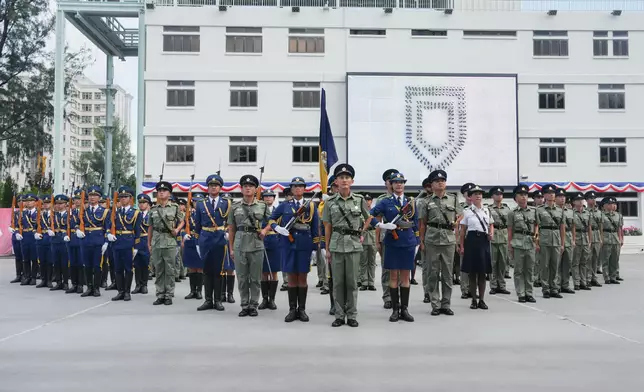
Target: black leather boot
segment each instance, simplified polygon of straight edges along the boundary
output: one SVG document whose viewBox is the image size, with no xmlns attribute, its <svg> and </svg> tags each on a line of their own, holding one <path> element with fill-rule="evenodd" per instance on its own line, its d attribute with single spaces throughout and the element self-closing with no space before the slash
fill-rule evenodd
<svg viewBox="0 0 644 392">
<path fill-rule="evenodd" d="M 150 272 L 148 268 L 144 266 L 141 270 L 141 286 L 140 293 L 143 294 L 147 294 L 148 290 L 147 286 Z"/>
<path fill-rule="evenodd" d="M 267 308 L 268 306 L 269 300 L 268 295 L 269 287 L 269 282 L 267 281 L 262 280 L 260 283 L 261 292 L 262 296 L 262 301 L 260 305 L 258 307 L 259 310 L 263 310 Z"/>
<path fill-rule="evenodd" d="M 230 303 L 235 303 L 234 294 L 233 296 L 234 291 L 235 279 L 235 275 L 228 275 L 226 276 L 227 284 L 226 282 L 227 298 L 227 302 Z"/>
<path fill-rule="evenodd" d="M 93 296 L 93 291 L 94 271 L 92 268 L 88 267 L 84 268 L 86 285 L 87 285 L 87 290 L 81 294 L 81 297 Z M 78 287 L 82 289 L 82 285 L 78 285 L 80 286 Z M 100 276 L 99 274 L 99 278 L 100 280 Z"/>
<path fill-rule="evenodd" d="M 397 322 L 399 319 L 400 304 L 399 303 L 399 292 L 398 288 L 394 288 L 390 287 L 390 294 L 392 306 L 392 313 L 389 319 L 390 322 Z"/>
<path fill-rule="evenodd" d="M 194 272 L 195 286 L 195 299 L 200 300 L 203 298 L 202 295 L 203 278 L 203 274 L 200 272 L 196 272 L 195 274 Z"/>
<path fill-rule="evenodd" d="M 120 301 L 124 299 L 124 287 L 125 285 L 123 272 L 118 274 L 116 274 L 116 284 L 118 292 L 118 294 L 114 297 L 110 299 L 113 301 Z"/>
<path fill-rule="evenodd" d="M 62 266 L 61 267 L 62 290 L 68 290 L 69 288 L 68 284 L 69 280 L 69 268 L 67 263 L 65 259 Z"/>
<path fill-rule="evenodd" d="M 400 287 L 400 299 L 401 303 L 400 312 L 400 319 L 407 322 L 414 322 L 414 317 L 409 314 L 408 309 L 410 293 L 410 287 Z"/>
<path fill-rule="evenodd" d="M 131 291 L 131 294 L 136 294 L 140 293 L 141 287 L 141 277 L 142 273 L 141 268 L 135 268 L 134 271 L 134 278 L 135 286 L 134 290 Z"/>
<path fill-rule="evenodd" d="M 131 292 L 130 294 L 133 277 L 133 272 L 131 271 L 126 271 L 125 274 L 124 296 L 124 301 L 130 301 L 131 299 Z"/>
<path fill-rule="evenodd" d="M 276 310 L 277 308 L 275 301 L 276 294 L 278 287 L 278 281 L 274 280 L 270 280 L 272 281 L 268 281 L 269 298 L 269 302 L 267 306 L 268 309 L 272 310 Z"/>
<path fill-rule="evenodd" d="M 197 308 L 198 311 L 202 311 L 212 309 L 214 308 L 213 295 L 213 274 L 207 274 L 203 273 L 202 277 L 204 281 L 204 296 L 205 300 L 203 304 Z"/>
<path fill-rule="evenodd" d="M 20 284 L 21 286 L 28 285 L 30 284 L 31 276 L 31 262 L 29 261 L 23 261 L 23 272 L 22 279 Z"/>
<path fill-rule="evenodd" d="M 37 286 L 36 284 L 36 288 L 41 288 L 48 287 L 49 277 L 50 270 L 49 265 L 45 265 L 41 264 L 40 269 L 41 281 Z"/>
<path fill-rule="evenodd" d="M 305 313 L 307 296 L 308 286 L 304 286 L 306 287 L 299 287 L 298 290 L 298 319 L 303 322 L 308 322 L 309 320 L 309 316 Z"/>
<path fill-rule="evenodd" d="M 22 275 L 23 265 L 21 260 L 16 260 L 15 262 L 16 276 L 14 279 L 9 282 L 11 283 L 20 283 L 22 280 Z"/>
<path fill-rule="evenodd" d="M 107 281 L 109 273 L 110 273 L 109 269 L 107 256 L 104 256 L 104 262 L 102 267 L 101 268 L 101 283 L 100 287 L 105 289 L 106 291 L 108 290 Z M 115 279 L 112 275 L 111 283 L 109 290 L 114 290 L 114 288 L 110 288 L 115 284 Z"/>
<path fill-rule="evenodd" d="M 78 281 L 78 275 L 77 277 L 78 271 L 78 267 L 74 266 L 70 266 L 70 274 L 71 286 L 64 292 L 67 294 L 75 293 L 77 289 Z"/>
<path fill-rule="evenodd" d="M 333 288 L 333 280 L 331 276 L 328 281 L 330 292 L 329 290 L 330 306 L 329 315 L 335 315 L 335 306 Z"/>
<path fill-rule="evenodd" d="M 100 291 L 100 286 L 101 280 L 100 282 L 101 277 L 100 270 L 96 270 L 98 271 L 94 271 L 94 276 L 93 295 L 95 297 L 99 297 L 101 296 Z"/>
<path fill-rule="evenodd" d="M 183 298 L 187 300 L 196 298 L 196 294 L 195 273 L 188 273 L 187 275 L 189 280 L 190 290 L 189 294 Z"/>
<path fill-rule="evenodd" d="M 292 322 L 297 319 L 298 315 L 297 307 L 298 299 L 298 287 L 288 287 L 289 312 L 285 318 L 285 322 Z"/>
<path fill-rule="evenodd" d="M 226 299 L 226 291 L 227 279 L 227 275 L 220 275 L 217 277 L 221 280 L 220 281 L 221 302 L 227 302 Z"/>
<path fill-rule="evenodd" d="M 223 277 L 220 275 L 214 274 L 214 293 L 213 297 L 214 301 L 213 308 L 218 311 L 224 311 L 225 309 L 222 303 L 222 285 Z"/>
<path fill-rule="evenodd" d="M 61 275 L 61 271 L 59 266 L 54 266 L 53 269 L 53 276 L 57 277 L 58 282 L 55 287 L 50 288 L 50 291 L 57 291 L 62 289 L 62 283 L 63 281 Z"/>
</svg>

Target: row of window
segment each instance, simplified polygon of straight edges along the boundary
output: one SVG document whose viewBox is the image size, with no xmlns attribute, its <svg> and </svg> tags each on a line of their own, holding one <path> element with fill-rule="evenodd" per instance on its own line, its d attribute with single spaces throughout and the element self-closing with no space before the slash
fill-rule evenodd
<svg viewBox="0 0 644 392">
<path fill-rule="evenodd" d="M 242 137 L 229 137 L 229 163 L 257 163 L 257 137 L 242 136 Z M 195 144 L 193 136 L 168 136 L 166 139 L 166 162 L 194 162 L 194 148 Z M 292 163 L 315 163 L 319 162 L 319 138 L 315 137 L 292 137 Z"/>
<path fill-rule="evenodd" d="M 258 107 L 258 83 L 253 81 L 231 81 L 229 91 L 229 103 L 231 108 L 254 108 Z M 320 108 L 320 103 L 321 87 L 319 82 L 293 82 L 292 99 L 292 108 L 301 109 Z M 195 107 L 195 81 L 167 81 L 167 94 L 166 105 L 169 107 Z"/>
<path fill-rule="evenodd" d="M 598 84 L 598 109 L 603 110 L 625 110 L 625 84 Z M 544 110 L 565 110 L 565 86 L 562 84 L 538 84 L 538 108 Z"/>
<path fill-rule="evenodd" d="M 73 90 L 71 94 L 72 98 L 79 98 L 79 95 L 82 100 L 101 100 L 105 99 L 105 95 L 101 92 L 85 92 L 81 93 L 76 90 Z"/>
<path fill-rule="evenodd" d="M 168 53 L 175 52 L 200 52 L 200 26 L 164 26 L 163 41 L 163 51 Z M 226 27 L 226 53 L 263 53 L 262 27 Z M 629 56 L 628 31 L 594 31 L 592 45 L 593 56 L 598 57 L 625 57 Z M 553 31 L 533 31 L 533 55 L 540 57 L 564 57 L 569 55 L 568 31 L 555 30 Z M 289 28 L 288 43 L 288 53 L 312 53 L 323 54 L 325 50 L 324 28 Z M 509 30 L 462 30 L 463 37 L 486 38 L 517 37 L 517 31 Z M 410 29 L 411 37 L 447 37 L 448 30 L 416 29 Z M 381 37 L 386 36 L 387 29 L 349 29 L 349 36 L 364 36 Z"/>
<path fill-rule="evenodd" d="M 79 109 L 83 112 L 105 112 L 106 108 L 106 104 L 81 104 Z M 72 108 L 76 108 L 76 102 L 72 103 Z"/>
<path fill-rule="evenodd" d="M 540 163 L 545 164 L 564 164 L 567 162 L 566 149 L 566 138 L 541 138 L 539 143 L 540 157 Z M 599 145 L 599 162 L 603 164 L 608 163 L 627 163 L 626 150 L 626 138 L 600 138 Z"/>
</svg>

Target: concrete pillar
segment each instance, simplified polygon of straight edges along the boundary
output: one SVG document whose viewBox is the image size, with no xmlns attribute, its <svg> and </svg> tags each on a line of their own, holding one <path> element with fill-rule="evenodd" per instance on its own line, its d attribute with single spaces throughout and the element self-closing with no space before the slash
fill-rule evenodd
<svg viewBox="0 0 644 392">
<path fill-rule="evenodd" d="M 54 97 L 54 129 L 52 163 L 54 180 L 53 189 L 56 194 L 63 192 L 64 186 L 62 178 L 62 135 L 64 124 L 64 90 L 65 64 L 64 60 L 65 50 L 65 16 L 63 11 L 59 9 L 56 11 L 55 44 L 55 74 Z"/>
</svg>

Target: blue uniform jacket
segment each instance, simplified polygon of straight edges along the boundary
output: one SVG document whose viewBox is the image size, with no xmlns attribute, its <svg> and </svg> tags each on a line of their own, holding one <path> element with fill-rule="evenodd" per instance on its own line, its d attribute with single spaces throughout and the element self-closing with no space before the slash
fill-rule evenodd
<svg viewBox="0 0 644 392">
<path fill-rule="evenodd" d="M 149 214 L 149 211 L 146 213 L 140 212 L 138 222 L 139 229 L 138 236 L 135 240 L 135 249 L 137 249 L 139 254 L 145 255 L 149 255 L 148 242 Z"/>
<path fill-rule="evenodd" d="M 83 219 L 85 226 L 85 238 L 83 239 L 85 246 L 91 246 L 102 245 L 105 241 L 105 227 L 107 220 L 108 222 L 109 211 L 99 205 L 94 213 L 91 211 L 92 207 L 91 206 L 85 209 Z"/>
<path fill-rule="evenodd" d="M 226 246 L 227 242 L 225 238 L 225 230 L 227 218 L 231 208 L 231 200 L 220 197 L 215 209 L 210 202 L 210 197 L 196 203 L 196 211 L 194 217 L 194 232 L 199 234 L 199 244 L 202 254 L 206 251 L 215 246 Z"/>
<path fill-rule="evenodd" d="M 280 246 L 280 238 L 281 236 L 274 231 L 272 230 L 270 231 L 269 231 L 264 239 L 264 245 L 266 250 L 271 250 L 278 249 Z M 261 222 L 261 228 L 266 227 L 266 226 L 270 221 L 265 220 Z"/>
<path fill-rule="evenodd" d="M 54 225 L 51 231 L 54 231 L 55 235 L 54 237 L 51 237 L 51 243 L 54 245 L 64 244 L 64 238 L 67 234 L 67 211 L 61 212 L 54 212 Z"/>
<path fill-rule="evenodd" d="M 133 248 L 135 244 L 135 239 L 140 237 L 140 212 L 138 209 L 131 207 L 125 212 L 123 212 L 121 207 L 116 209 L 115 223 L 116 241 L 114 241 L 112 247 L 118 250 L 122 249 Z M 106 233 L 109 233 L 111 229 L 111 219 L 106 219 L 105 227 Z"/>
<path fill-rule="evenodd" d="M 387 246 L 398 247 L 405 247 L 416 246 L 418 243 L 418 219 L 414 200 L 408 198 L 407 201 L 410 201 L 412 207 L 410 212 L 397 222 L 400 223 L 407 223 L 412 227 L 406 228 L 399 228 L 395 230 L 398 235 L 398 240 L 394 239 L 391 230 L 387 230 L 383 243 Z M 399 213 L 403 206 L 399 204 L 397 199 L 393 196 L 382 199 L 369 213 L 374 217 L 370 223 L 375 227 L 379 221 L 375 217 L 383 217 L 383 222 L 391 222 Z"/>
<path fill-rule="evenodd" d="M 185 240 L 184 243 L 184 248 L 196 249 L 196 247 L 198 244 L 199 233 L 193 232 L 193 228 L 195 227 L 195 217 L 197 212 L 195 209 L 191 209 L 190 221 L 191 235 L 192 238 L 189 240 Z"/>
<path fill-rule="evenodd" d="M 80 215 L 80 210 L 76 208 L 72 209 L 72 214 L 70 218 L 71 234 L 70 243 L 70 247 L 81 247 L 81 239 L 78 238 L 75 233 L 77 229 L 80 229 L 80 220 L 79 213 Z"/>
<path fill-rule="evenodd" d="M 293 227 L 290 232 L 294 240 L 292 244 L 289 239 L 282 243 L 294 248 L 296 250 L 317 250 L 317 244 L 319 241 L 319 221 L 318 212 L 313 202 L 309 204 L 308 208 L 301 217 L 297 219 L 297 223 L 293 226 L 303 225 L 307 225 L 309 229 L 303 230 Z M 286 225 L 289 221 L 297 212 L 295 200 L 281 202 L 273 212 L 269 221 L 273 229 L 279 225 Z"/>
<path fill-rule="evenodd" d="M 33 245 L 36 241 L 34 237 L 37 227 L 37 211 L 34 207 L 33 211 L 28 210 L 24 208 L 21 220 L 22 224 L 22 232 L 23 240 L 21 241 L 23 246 L 28 245 Z"/>
<path fill-rule="evenodd" d="M 43 236 L 41 240 L 37 240 L 37 246 L 43 247 L 50 246 L 51 244 L 50 236 L 46 233 L 50 228 L 50 210 L 41 210 L 41 222 L 42 236 Z"/>
<path fill-rule="evenodd" d="M 17 208 L 13 213 L 14 215 L 14 219 L 13 217 L 15 224 L 15 231 L 12 235 L 12 241 L 17 241 L 16 236 L 18 233 L 19 235 L 19 222 L 21 218 L 20 216 L 20 212 Z"/>
</svg>

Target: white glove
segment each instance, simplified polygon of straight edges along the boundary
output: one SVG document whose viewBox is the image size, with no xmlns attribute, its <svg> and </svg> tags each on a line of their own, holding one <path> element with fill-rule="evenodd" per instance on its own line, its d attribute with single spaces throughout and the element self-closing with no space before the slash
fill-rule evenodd
<svg viewBox="0 0 644 392">
<path fill-rule="evenodd" d="M 323 201 L 327 201 L 328 200 L 330 196 L 328 194 L 324 194 L 323 193 L 322 198 Z"/>
<path fill-rule="evenodd" d="M 51 237 L 55 236 L 55 233 L 51 230 L 47 230 L 47 234 Z"/>
<path fill-rule="evenodd" d="M 321 254 L 322 257 L 325 262 L 326 262 L 326 248 L 325 250 L 324 248 L 320 250 Z"/>
<path fill-rule="evenodd" d="M 81 231 L 78 229 L 77 228 L 76 233 L 77 238 L 81 239 L 85 237 L 85 234 Z"/>
<path fill-rule="evenodd" d="M 12 235 L 14 232 L 16 232 L 16 229 L 15 229 L 11 227 L 9 227 L 9 230 Z"/>
<path fill-rule="evenodd" d="M 66 235 L 65 235 L 63 239 L 65 241 L 63 242 L 68 242 L 70 241 L 70 237 Z"/>
<path fill-rule="evenodd" d="M 312 260 L 318 260 L 316 259 L 317 255 L 317 251 L 313 250 L 315 251 L 312 251 L 311 256 Z"/>
<path fill-rule="evenodd" d="M 418 244 L 415 249 L 415 255 L 417 255 L 419 251 L 420 246 Z"/>
<path fill-rule="evenodd" d="M 393 230 L 397 229 L 397 226 L 395 224 L 391 223 L 386 223 L 380 222 L 375 226 L 381 229 L 388 230 Z"/>
<path fill-rule="evenodd" d="M 106 251 L 108 247 L 108 243 L 104 243 L 101 249 L 102 256 L 103 254 L 104 256 L 104 254 Z"/>
<path fill-rule="evenodd" d="M 17 235 L 16 233 L 16 240 L 20 241 L 23 240 L 23 236 L 22 235 L 18 233 Z"/>
<path fill-rule="evenodd" d="M 112 233 L 108 233 L 107 236 L 108 241 L 113 242 L 115 242 L 117 238 L 116 236 L 111 234 Z"/>
<path fill-rule="evenodd" d="M 197 244 L 196 248 L 197 254 L 198 252 L 199 257 L 201 257 L 200 248 Z"/>
<path fill-rule="evenodd" d="M 42 234 L 38 233 L 35 233 L 34 236 L 35 239 L 38 240 L 42 240 L 43 237 Z"/>
<path fill-rule="evenodd" d="M 136 256 L 138 252 L 137 248 L 136 250 L 135 248 L 133 251 L 133 261 Z"/>
<path fill-rule="evenodd" d="M 225 232 L 224 237 L 227 242 L 229 239 L 229 233 L 227 232 Z"/>
<path fill-rule="evenodd" d="M 187 241 L 188 241 L 192 239 L 192 236 L 189 234 L 185 234 L 184 236 L 184 240 Z"/>
<path fill-rule="evenodd" d="M 289 236 L 289 230 L 281 226 L 276 226 L 274 230 L 276 232 L 280 234 L 281 235 L 285 236 Z"/>
</svg>

